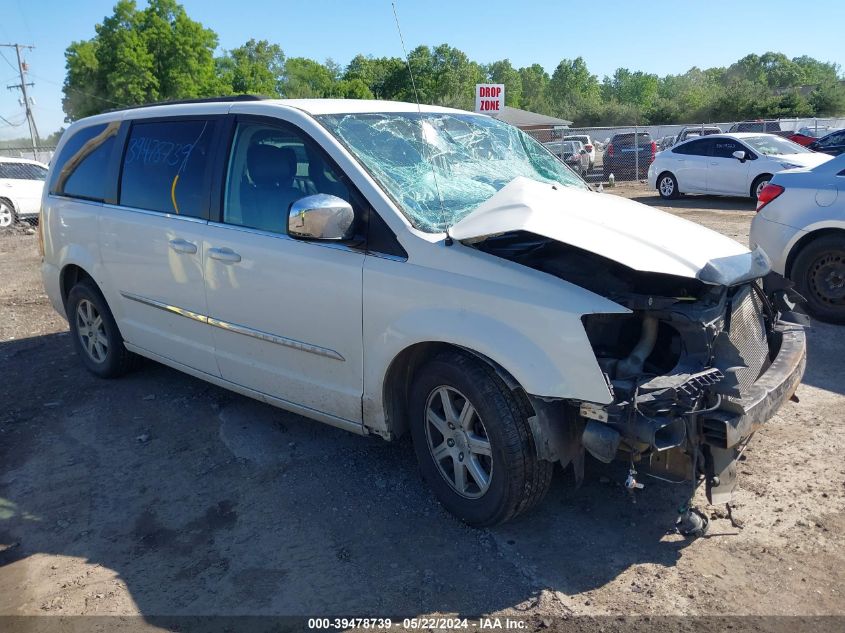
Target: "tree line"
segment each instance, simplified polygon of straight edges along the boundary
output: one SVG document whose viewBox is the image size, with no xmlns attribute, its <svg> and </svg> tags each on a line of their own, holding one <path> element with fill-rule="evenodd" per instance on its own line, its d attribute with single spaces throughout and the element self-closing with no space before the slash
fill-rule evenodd
<svg viewBox="0 0 845 633">
<path fill-rule="evenodd" d="M 253 38 L 239 47 L 217 54 L 218 34 L 189 17 L 177 0 L 150 0 L 143 10 L 132 0 L 119 0 L 112 15 L 105 18 L 92 39 L 72 43 L 67 49 L 63 106 L 68 122 L 110 109 L 160 101 L 246 93 L 289 98 L 330 97 L 416 101 L 471 110 L 474 106 L 474 84 L 485 82 L 504 83 L 507 105 L 567 119 L 580 126 L 597 125 L 657 124 L 763 118 L 845 115 L 845 88 L 838 64 L 805 56 L 790 58 L 780 53 L 749 54 L 728 67 L 701 69 L 695 67 L 682 74 L 664 76 L 622 68 L 599 80 L 581 57 L 562 60 L 550 75 L 539 63 L 516 69 L 508 59 L 485 64 L 471 60 L 463 51 L 449 45 L 417 46 L 407 58 L 357 55 L 345 67 L 330 59 L 321 62 L 303 57 L 286 57 L 280 45 Z"/>
</svg>

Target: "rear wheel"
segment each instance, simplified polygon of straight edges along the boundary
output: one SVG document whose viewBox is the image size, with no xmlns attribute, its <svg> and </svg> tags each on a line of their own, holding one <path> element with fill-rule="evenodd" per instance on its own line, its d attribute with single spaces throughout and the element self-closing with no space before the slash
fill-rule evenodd
<svg viewBox="0 0 845 633">
<path fill-rule="evenodd" d="M 840 324 L 845 323 L 845 235 L 825 235 L 811 242 L 800 251 L 793 264 L 790 276 L 796 285 L 796 289 L 807 299 L 807 309 L 812 316 L 822 321 Z"/>
<path fill-rule="evenodd" d="M 553 463 L 539 459 L 527 419 L 530 414 L 492 369 L 478 360 L 461 352 L 447 352 L 436 357 L 419 370 L 412 384 L 409 404 L 414 447 L 423 477 L 446 509 L 469 525 L 480 527 L 502 523 L 533 507 L 543 499 L 550 485 Z"/>
<path fill-rule="evenodd" d="M 657 179 L 657 187 L 660 197 L 666 199 L 675 199 L 679 197 L 679 194 L 677 181 L 673 174 L 664 171 Z"/>
<path fill-rule="evenodd" d="M 0 199 L 0 228 L 3 228 L 11 226 L 16 223 L 16 215 L 13 207 L 8 201 Z"/>
<path fill-rule="evenodd" d="M 92 373 L 103 378 L 111 378 L 121 376 L 131 369 L 134 363 L 135 356 L 125 348 L 121 334 L 104 298 L 92 280 L 86 279 L 73 286 L 68 295 L 66 307 L 74 347 L 86 368 Z"/>
<path fill-rule="evenodd" d="M 759 199 L 760 194 L 765 186 L 767 185 L 772 177 L 770 174 L 764 174 L 757 177 L 753 182 L 750 189 L 750 195 L 752 199 L 757 200 Z"/>
</svg>

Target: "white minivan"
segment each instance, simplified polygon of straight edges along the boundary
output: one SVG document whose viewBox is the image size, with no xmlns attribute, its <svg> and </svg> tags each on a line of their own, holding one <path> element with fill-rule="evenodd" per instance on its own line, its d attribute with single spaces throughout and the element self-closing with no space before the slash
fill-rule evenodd
<svg viewBox="0 0 845 633">
<path fill-rule="evenodd" d="M 735 460 L 753 432 L 794 393 L 805 367 L 805 333 L 780 317 L 779 299 L 764 296 L 759 279 L 769 272 L 765 256 L 707 229 L 624 198 L 596 193 L 532 137 L 493 118 L 452 109 L 391 102 L 343 100 L 267 100 L 243 97 L 159 105 L 98 115 L 71 124 L 57 147 L 42 205 L 43 281 L 54 308 L 67 317 L 76 350 L 88 370 L 106 379 L 125 373 L 138 355 L 321 422 L 391 440 L 410 432 L 422 474 L 446 508 L 472 526 L 499 524 L 537 505 L 548 489 L 554 464 L 572 465 L 580 481 L 586 452 L 607 463 L 617 457 L 631 465 L 627 485 L 638 488 L 636 471 L 675 481 L 705 481 L 711 499 L 724 501 L 734 486 Z"/>
</svg>

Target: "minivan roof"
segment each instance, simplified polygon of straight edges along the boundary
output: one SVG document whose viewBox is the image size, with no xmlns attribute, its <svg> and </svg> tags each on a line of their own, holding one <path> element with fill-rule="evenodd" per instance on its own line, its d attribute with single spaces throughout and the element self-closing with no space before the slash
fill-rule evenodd
<svg viewBox="0 0 845 633">
<path fill-rule="evenodd" d="M 179 114 L 190 114 L 191 109 L 207 107 L 209 104 L 232 105 L 248 102 L 258 102 L 262 104 L 283 106 L 295 108 L 312 115 L 372 113 L 390 112 L 395 113 L 411 113 L 415 112 L 473 114 L 464 110 L 444 107 L 396 101 L 356 99 L 274 99 L 250 95 L 234 95 L 230 97 L 217 97 L 152 103 L 129 108 L 112 110 L 102 115 L 94 115 L 103 120 L 111 119 L 132 118 L 133 114 L 154 108 L 160 110 L 164 108 L 178 110 Z"/>
</svg>

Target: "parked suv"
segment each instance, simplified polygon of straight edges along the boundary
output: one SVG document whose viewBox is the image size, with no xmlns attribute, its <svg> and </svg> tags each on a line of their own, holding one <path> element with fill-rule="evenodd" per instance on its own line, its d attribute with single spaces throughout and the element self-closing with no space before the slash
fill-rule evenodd
<svg viewBox="0 0 845 633">
<path fill-rule="evenodd" d="M 352 432 L 393 439 L 410 432 L 422 474 L 446 508 L 472 526 L 499 524 L 537 505 L 547 491 L 555 462 L 570 464 L 581 479 L 585 451 L 606 462 L 618 458 L 660 478 L 698 482 L 703 475 L 711 499 L 723 502 L 734 486 L 735 460 L 751 434 L 791 396 L 804 372 L 804 331 L 782 321 L 756 282 L 767 270 L 766 257 L 703 227 L 623 198 L 596 193 L 545 148 L 522 131 L 489 117 L 451 109 L 390 102 L 343 100 L 231 99 L 144 107 L 78 120 L 63 135 L 52 163 L 42 209 L 43 282 L 54 308 L 69 319 L 72 342 L 83 364 L 95 375 L 110 379 L 128 371 L 139 354 L 214 384 Z"/>
<path fill-rule="evenodd" d="M 616 133 L 611 139 L 605 149 L 603 157 L 603 176 L 606 181 L 612 173 L 616 179 L 645 179 L 648 167 L 654 160 L 657 151 L 656 144 L 647 132 L 635 133 Z"/>
<path fill-rule="evenodd" d="M 674 141 L 673 144 L 678 144 L 690 138 L 697 136 L 704 136 L 716 134 L 721 134 L 722 130 L 717 126 L 708 126 L 699 125 L 695 126 L 687 126 L 681 129 Z"/>
</svg>

